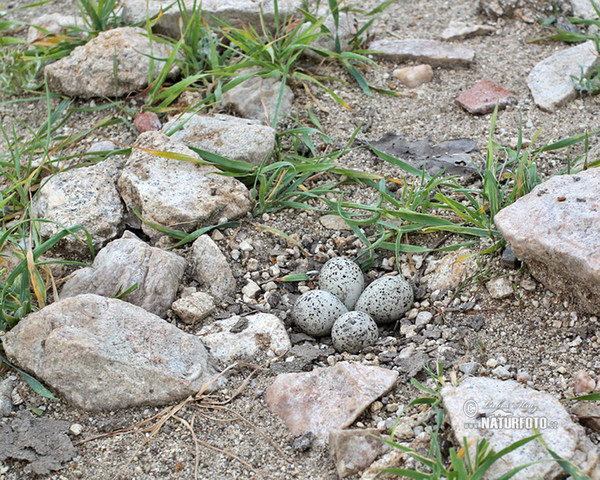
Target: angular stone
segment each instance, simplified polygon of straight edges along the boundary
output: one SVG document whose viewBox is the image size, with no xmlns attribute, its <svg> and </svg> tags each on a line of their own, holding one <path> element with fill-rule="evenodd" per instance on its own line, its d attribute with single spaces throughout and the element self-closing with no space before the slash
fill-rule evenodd
<svg viewBox="0 0 600 480">
<path fill-rule="evenodd" d="M 380 432 L 376 429 L 358 429 L 354 430 L 331 430 L 329 438 L 329 446 L 331 455 L 336 463 L 336 467 L 339 479 L 359 472 L 370 466 L 377 457 L 383 454 L 389 449 L 389 445 L 383 441 L 380 436 Z"/>
<path fill-rule="evenodd" d="M 527 264 L 532 274 L 549 289 L 576 303 L 581 310 L 594 314 L 600 314 L 600 256 L 597 249 L 600 244 L 600 196 L 600 169 L 593 168 L 574 175 L 555 176 L 537 187 L 530 193 L 499 212 L 495 218 L 496 227 L 509 244 L 517 257 Z"/>
<path fill-rule="evenodd" d="M 52 35 L 63 35 L 67 32 L 69 28 L 77 25 L 82 26 L 83 23 L 81 19 L 71 15 L 64 15 L 60 13 L 51 13 L 42 15 L 34 19 L 29 28 L 27 34 L 27 42 L 32 43 Z"/>
<path fill-rule="evenodd" d="M 150 312 L 164 318 L 175 298 L 187 264 L 184 259 L 177 254 L 149 246 L 132 233 L 126 230 L 121 239 L 113 241 L 100 251 L 94 260 L 93 266 L 80 269 L 68 277 L 60 293 L 62 299 L 86 293 L 92 293 L 106 297 L 115 297 L 137 283 L 137 288 L 123 297 L 122 300 L 141 307 Z"/>
<path fill-rule="evenodd" d="M 264 78 L 257 76 L 252 76 L 233 88 L 223 93 L 221 104 L 224 107 L 231 107 L 244 118 L 253 119 L 257 119 L 271 126 L 275 113 L 276 107 L 279 97 L 282 82 L 275 78 Z M 286 83 L 278 115 L 280 119 L 291 112 L 294 95 L 290 87 Z M 240 75 L 249 73 L 247 71 L 241 70 Z"/>
<path fill-rule="evenodd" d="M 444 387 L 441 392 L 444 408 L 447 413 L 457 442 L 462 445 L 465 436 L 474 456 L 476 445 L 470 441 L 480 438 L 487 439 L 496 452 L 532 434 L 531 425 L 536 424 L 549 448 L 562 457 L 572 462 L 584 472 L 594 478 L 600 474 L 598 449 L 587 437 L 583 428 L 574 423 L 560 401 L 548 393 L 538 391 L 525 387 L 514 381 L 503 381 L 482 377 L 465 377 L 458 387 L 450 386 Z M 488 479 L 497 478 L 515 467 L 541 460 L 518 473 L 519 480 L 541 479 L 550 480 L 564 478 L 564 470 L 555 462 L 541 461 L 551 458 L 549 454 L 539 441 L 532 441 L 502 457 L 502 461 L 493 463 L 483 478 Z"/>
<path fill-rule="evenodd" d="M 596 54 L 595 43 L 591 40 L 581 44 L 565 49 L 541 61 L 532 69 L 527 78 L 527 84 L 537 105 L 544 110 L 552 112 L 565 103 L 575 98 L 577 93 L 571 77 L 578 77 L 589 74 L 600 63 L 600 58 Z"/>
<path fill-rule="evenodd" d="M 514 17 L 516 10 L 522 6 L 523 0 L 479 0 L 479 4 L 480 10 L 488 16 L 494 19 L 501 17 Z"/>
<path fill-rule="evenodd" d="M 486 283 L 486 287 L 492 298 L 499 299 L 505 298 L 511 296 L 514 292 L 513 286 L 509 279 L 505 277 L 498 277 Z"/>
<path fill-rule="evenodd" d="M 271 153 L 275 144 L 276 131 L 270 127 L 260 124 L 260 122 L 221 114 L 211 115 L 201 115 L 188 113 L 174 119 L 167 123 L 162 130 L 167 134 L 181 124 L 184 125 L 169 136 L 171 139 L 192 147 L 225 157 L 232 160 L 248 162 L 259 166 Z"/>
<path fill-rule="evenodd" d="M 250 201 L 248 191 L 244 185 L 236 179 L 219 175 L 214 173 L 215 168 L 194 163 L 200 157 L 184 145 L 174 141 L 160 132 L 146 132 L 139 136 L 118 182 L 122 197 L 131 212 L 135 207 L 146 222 L 190 232 L 202 227 L 217 223 L 222 217 L 234 219 L 246 214 L 250 208 Z M 168 152 L 187 155 L 190 161 L 178 160 L 155 155 L 149 151 Z M 142 230 L 155 242 L 162 234 L 143 222 Z M 132 214 L 130 223 L 134 226 L 139 226 Z"/>
<path fill-rule="evenodd" d="M 63 227 L 83 226 L 91 236 L 94 249 L 102 248 L 107 242 L 117 237 L 123 231 L 124 209 L 116 185 L 106 164 L 102 162 L 93 166 L 74 169 L 58 173 L 45 182 L 33 199 L 32 208 L 32 215 L 37 218 L 43 218 L 52 222 L 41 222 L 39 225 L 41 236 L 45 240 L 62 231 Z M 80 231 L 74 235 L 68 235 L 55 246 L 55 251 L 69 255 L 90 256 L 84 232 Z"/>
<path fill-rule="evenodd" d="M 213 240 L 207 235 L 203 235 L 194 241 L 190 255 L 190 262 L 192 266 L 192 277 L 201 284 L 200 285 L 209 290 L 212 295 L 219 299 L 226 295 L 231 294 L 236 290 L 236 283 L 226 258 Z"/>
<path fill-rule="evenodd" d="M 68 95 L 86 98 L 99 97 L 119 97 L 147 87 L 150 68 L 150 56 L 154 57 L 153 68 L 153 76 L 158 76 L 165 62 L 157 59 L 165 59 L 169 56 L 164 44 L 157 42 L 151 43 L 144 28 L 122 27 L 100 33 L 86 44 L 75 48 L 70 55 L 46 66 L 45 71 L 51 91 Z"/>
<path fill-rule="evenodd" d="M 600 434 L 600 406 L 597 402 L 583 401 L 579 401 L 571 408 L 571 412 L 579 419 L 580 423 L 586 426 L 596 432 Z"/>
<path fill-rule="evenodd" d="M 415 88 L 430 81 L 433 77 L 433 71 L 430 65 L 426 64 L 414 66 L 399 69 L 394 71 L 393 74 L 402 84 L 409 88 Z"/>
<path fill-rule="evenodd" d="M 201 390 L 203 385 L 213 380 L 217 374 L 213 359 L 196 336 L 187 334 L 165 321 L 141 308 L 122 301 L 91 294 L 86 294 L 56 302 L 26 317 L 2 338 L 6 354 L 16 365 L 32 374 L 58 392 L 75 406 L 89 411 L 110 410 L 142 405 L 160 405 L 181 400 Z M 213 391 L 217 384 L 213 383 L 208 390 Z"/>
<path fill-rule="evenodd" d="M 590 0 L 570 0 L 572 7 L 574 16 L 584 19 L 594 19 L 599 18 Z"/>
<path fill-rule="evenodd" d="M 172 304 L 172 309 L 185 324 L 195 324 L 203 320 L 214 312 L 215 306 L 213 299 L 209 294 L 202 292 L 197 292 L 190 295 L 179 299 Z"/>
<path fill-rule="evenodd" d="M 487 79 L 483 79 L 474 86 L 455 99 L 455 103 L 469 112 L 473 114 L 484 114 L 493 112 L 497 103 L 500 110 L 511 104 L 516 103 L 516 98 L 510 92 Z"/>
<path fill-rule="evenodd" d="M 433 261 L 429 265 L 422 280 L 430 291 L 456 288 L 461 283 L 476 270 L 477 266 L 473 252 L 464 247 L 457 251 L 446 254 L 442 259 Z"/>
<path fill-rule="evenodd" d="M 11 395 L 15 384 L 14 380 L 10 378 L 6 378 L 0 382 L 0 417 L 6 417 L 10 415 L 12 411 L 13 405 Z"/>
<path fill-rule="evenodd" d="M 378 367 L 341 362 L 332 367 L 319 368 L 307 373 L 289 373 L 278 375 L 273 383 L 266 391 L 266 402 L 271 411 L 280 417 L 293 435 L 299 435 L 310 430 L 316 435 L 318 444 L 323 444 L 327 439 L 331 430 L 344 428 L 353 423 L 370 404 L 393 387 L 398 377 L 398 372 Z"/>
<path fill-rule="evenodd" d="M 262 25 L 260 19 L 260 8 L 262 7 L 264 18 L 264 25 L 269 29 L 274 29 L 275 25 L 274 4 L 273 0 L 260 1 L 254 0 L 230 0 L 226 1 L 220 0 L 183 0 L 189 16 L 192 12 L 193 7 L 201 5 L 203 13 L 202 18 L 212 25 L 216 24 L 212 17 L 228 22 L 239 29 L 245 25 L 254 27 L 257 31 L 262 32 Z M 181 28 L 179 24 L 181 17 L 178 5 L 170 0 L 151 0 L 147 2 L 141 2 L 137 0 L 124 0 L 123 5 L 123 21 L 130 24 L 146 21 L 147 17 L 157 15 L 162 8 L 162 15 L 154 28 L 155 31 L 178 39 L 181 34 Z M 279 19 L 283 22 L 288 17 L 296 15 L 302 6 L 302 0 L 278 0 Z"/>
<path fill-rule="evenodd" d="M 404 40 L 380 40 L 371 42 L 368 49 L 380 52 L 373 54 L 374 57 L 400 63 L 411 61 L 419 62 L 428 64 L 435 68 L 436 66 L 445 67 L 469 66 L 475 60 L 475 52 L 468 48 L 448 45 L 447 43 L 432 40 L 414 39 L 408 39 Z"/>
<path fill-rule="evenodd" d="M 227 319 L 217 321 L 202 328 L 198 335 L 214 357 L 221 361 L 225 365 L 230 365 L 238 361 L 253 363 L 261 363 L 265 361 L 285 354 L 292 347 L 284 325 L 279 318 L 271 314 L 259 313 L 245 317 L 234 316 Z"/>
<path fill-rule="evenodd" d="M 495 32 L 495 28 L 488 25 L 473 25 L 455 21 L 451 21 L 447 28 L 441 33 L 441 38 L 446 41 L 450 41 L 464 39 L 476 36 L 482 36 L 491 34 Z"/>
<path fill-rule="evenodd" d="M 351 230 L 348 224 L 338 215 L 330 214 L 326 214 L 328 215 L 323 215 L 319 217 L 319 221 L 326 229 L 331 230 L 339 231 L 346 230 Z"/>
</svg>

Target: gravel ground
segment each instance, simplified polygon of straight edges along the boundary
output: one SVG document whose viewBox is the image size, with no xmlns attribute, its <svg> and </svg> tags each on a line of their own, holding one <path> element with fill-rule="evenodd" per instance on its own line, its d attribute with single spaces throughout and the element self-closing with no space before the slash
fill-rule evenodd
<svg viewBox="0 0 600 480">
<path fill-rule="evenodd" d="M 479 13 L 474 0 L 394 2 L 373 26 L 372 33 L 375 38 L 387 38 L 392 32 L 402 38 L 437 38 L 450 20 L 493 24 L 496 34 L 457 42 L 477 51 L 476 63 L 470 68 L 435 69 L 433 81 L 414 90 L 404 89 L 391 74 L 398 65 L 381 62 L 381 69 L 366 73 L 374 84 L 399 91 L 400 96 L 364 96 L 354 83 L 334 85 L 335 91 L 347 101 L 353 110 L 344 109 L 312 87 L 313 93 L 328 111 L 319 110 L 300 84 L 296 86 L 296 107 L 302 121 L 306 120 L 305 108 L 312 105 L 327 134 L 338 144 L 345 144 L 359 124 L 365 139 L 377 140 L 389 130 L 414 140 L 428 137 L 434 142 L 463 137 L 474 138 L 485 151 L 491 115 L 471 116 L 452 103 L 457 96 L 485 76 L 515 94 L 519 105 L 509 107 L 498 115 L 496 138 L 502 144 L 516 143 L 521 113 L 524 137 L 531 139 L 540 128 L 539 145 L 599 127 L 600 98 L 578 98 L 551 115 L 534 106 L 524 79 L 534 65 L 565 45 L 527 43 L 543 33 L 532 10 L 526 10 L 525 18 L 490 20 Z M 324 355 L 312 364 L 321 367 L 343 359 L 400 369 L 400 380 L 394 390 L 359 418 L 358 426 L 381 427 L 396 419 L 397 411 L 418 395 L 402 368 L 392 362 L 397 353 L 409 347 L 426 353 L 431 360 L 444 360 L 447 375 L 469 362 L 480 363 L 479 374 L 486 375 L 498 365 L 503 365 L 514 378 L 519 371 L 531 375 L 530 385 L 561 398 L 572 395 L 574 374 L 583 369 L 596 379 L 600 370 L 598 318 L 582 315 L 531 278 L 525 268 L 510 271 L 501 267 L 498 258 L 481 257 L 478 277 L 456 294 L 424 292 L 415 307 L 416 311 L 429 311 L 434 315 L 431 328 L 409 339 L 400 333 L 400 325 L 386 326 L 377 345 L 359 355 Z M 133 426 L 161 411 L 151 408 L 92 414 L 74 409 L 62 401 L 46 402 L 19 382 L 13 399 L 25 401 L 15 408 L 26 409 L 28 404 L 45 409 L 45 416 L 83 425 L 83 432 L 72 440 L 79 443 L 77 457 L 59 472 L 44 479 L 191 479 L 198 460 L 198 478 L 214 480 L 251 477 L 275 479 L 335 479 L 335 469 L 326 449 L 315 447 L 302 453 L 293 447 L 293 437 L 267 409 L 262 395 L 275 376 L 269 368 L 260 369 L 225 409 L 210 407 L 207 398 L 187 405 L 152 437 L 147 433 L 116 434 L 93 440 L 94 436 Z M 218 244 L 230 260 L 241 291 L 247 277 L 265 283 L 280 274 L 273 271 L 275 261 L 281 273 L 317 270 L 330 255 L 353 256 L 360 250 L 350 231 L 328 231 L 318 222 L 319 214 L 281 212 L 257 218 L 247 218 L 239 230 L 227 230 Z M 11 125 L 17 119 L 31 126 L 41 125 L 47 111 L 40 102 L 0 105 L 2 125 Z M 376 173 L 401 174 L 361 149 L 342 158 L 340 164 Z M 278 285 L 278 304 L 266 306 L 284 320 L 293 334 L 288 310 L 302 288 L 314 284 Z M 565 167 L 568 158 L 581 153 L 581 146 L 539 157 L 542 175 L 549 175 Z M 134 142 L 135 133 L 123 125 L 104 129 L 81 142 L 82 151 L 99 138 L 126 143 Z M 117 108 L 95 113 L 77 113 L 64 128 L 66 134 L 93 126 L 100 117 L 123 115 Z M 503 300 L 492 299 L 482 283 L 504 275 L 515 287 L 515 295 Z M 312 255 L 307 258 L 281 238 L 256 228 L 260 222 L 294 235 Z M 40 478 L 24 472 L 25 463 L 8 461 L 0 465 L 0 480 Z M 216 396 L 218 400 L 227 400 L 253 370 L 246 366 L 234 372 L 230 387 Z M 371 277 L 388 270 L 390 252 L 379 252 Z M 251 312 L 251 308 L 238 300 L 220 310 L 218 314 Z M 52 2 L 42 7 L 44 12 L 63 11 L 71 6 L 71 2 Z M 255 248 L 235 259 L 235 249 L 245 239 Z M 353 187 L 347 194 L 364 202 L 370 200 L 363 190 Z M 348 78 L 342 71 L 324 64 L 321 68 L 333 76 Z M 441 237 L 413 238 L 418 244 L 436 244 Z M 403 269 L 415 268 L 416 258 L 403 256 Z M 434 253 L 426 258 L 416 276 L 422 274 L 430 261 L 442 255 Z M 197 327 L 182 325 L 173 315 L 170 320 L 192 334 Z M 127 107 L 139 108 L 143 103 L 135 98 L 127 100 Z M 251 272 L 247 267 L 249 259 L 258 260 L 258 270 Z M 329 340 L 315 345 L 328 353 Z M 590 431 L 590 438 L 598 444 L 598 435 Z M 90 106 L 89 102 L 74 102 L 78 107 Z M 367 0 L 364 5 L 372 8 L 377 2 Z M 257 298 L 259 306 L 266 304 L 262 295 Z M 1 379 L 14 373 L 4 369 Z M 450 237 L 445 244 L 461 241 Z M 425 382 L 424 372 L 416 377 Z"/>
</svg>

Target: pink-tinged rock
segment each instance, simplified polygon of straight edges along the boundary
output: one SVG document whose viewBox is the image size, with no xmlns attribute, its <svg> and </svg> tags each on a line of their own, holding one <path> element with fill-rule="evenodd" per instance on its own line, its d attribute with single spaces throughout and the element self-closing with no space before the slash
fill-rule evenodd
<svg viewBox="0 0 600 480">
<path fill-rule="evenodd" d="M 469 112 L 473 114 L 484 114 L 492 112 L 497 104 L 499 109 L 506 108 L 507 105 L 516 103 L 516 98 L 510 92 L 487 79 L 483 79 L 473 87 L 456 98 L 455 103 Z"/>
<path fill-rule="evenodd" d="M 515 255 L 527 264 L 533 275 L 549 289 L 574 302 L 580 310 L 594 314 L 600 314 L 600 195 L 600 169 L 593 168 L 577 174 L 556 176 L 536 187 L 533 191 L 499 212 L 495 217 L 496 227 L 510 245 Z"/>
<path fill-rule="evenodd" d="M 393 61 L 399 63 L 410 61 L 414 61 L 428 64 L 432 66 L 449 67 L 464 66 L 468 66 L 475 60 L 475 52 L 468 48 L 450 45 L 446 43 L 432 40 L 415 39 L 395 40 L 389 40 L 385 39 L 371 42 L 368 49 L 379 52 L 372 55 L 377 58 Z"/>
<path fill-rule="evenodd" d="M 596 381 L 585 371 L 581 370 L 576 373 L 573 383 L 573 389 L 576 394 L 588 394 L 594 391 L 596 385 Z"/>
<path fill-rule="evenodd" d="M 148 131 L 157 131 L 161 129 L 162 125 L 158 117 L 154 112 L 148 111 L 141 113 L 136 116 L 133 123 L 136 129 L 140 134 Z"/>
<path fill-rule="evenodd" d="M 409 88 L 414 88 L 430 81 L 433 77 L 433 70 L 431 66 L 427 64 L 420 65 L 394 70 L 393 74 L 402 84 Z"/>
<path fill-rule="evenodd" d="M 488 35 L 495 32 L 495 28 L 487 25 L 471 25 L 459 22 L 452 21 L 442 33 L 440 37 L 444 40 L 449 41 L 463 39 L 478 36 Z"/>
<path fill-rule="evenodd" d="M 341 362 L 332 367 L 319 368 L 307 373 L 289 373 L 278 375 L 274 382 L 266 391 L 266 401 L 271 411 L 280 417 L 294 436 L 311 431 L 317 438 L 317 443 L 322 444 L 327 440 L 331 431 L 335 429 L 341 429 L 351 425 L 370 404 L 393 387 L 398 377 L 398 372 L 378 367 Z"/>
<path fill-rule="evenodd" d="M 336 468 L 340 479 L 363 470 L 370 466 L 377 457 L 385 453 L 389 448 L 388 444 L 383 441 L 378 430 L 374 429 L 359 429 L 355 430 L 332 430 L 329 437 L 329 445 L 331 455 L 336 463 Z"/>
</svg>

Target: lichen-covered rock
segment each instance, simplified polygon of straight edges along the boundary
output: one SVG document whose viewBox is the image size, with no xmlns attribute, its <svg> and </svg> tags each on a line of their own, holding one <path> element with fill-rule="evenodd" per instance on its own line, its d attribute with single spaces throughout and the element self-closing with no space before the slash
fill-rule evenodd
<svg viewBox="0 0 600 480">
<path fill-rule="evenodd" d="M 86 410 L 111 410 L 141 405 L 160 405 L 180 400 L 201 390 L 204 384 L 212 381 L 217 375 L 214 360 L 197 337 L 186 333 L 142 308 L 117 299 L 111 299 L 92 294 L 86 294 L 62 300 L 26 317 L 2 338 L 6 354 L 16 365 L 34 375 L 75 405 Z M 210 391 L 220 384 L 213 383 Z"/>
<path fill-rule="evenodd" d="M 86 44 L 75 48 L 70 55 L 46 66 L 45 70 L 50 90 L 58 93 L 86 98 L 99 97 L 118 97 L 145 88 L 148 84 L 151 57 L 155 59 L 153 63 L 153 75 L 158 76 L 165 62 L 161 60 L 169 56 L 164 44 L 157 42 L 150 42 L 144 29 L 132 27 L 122 27 L 100 33 Z"/>
<path fill-rule="evenodd" d="M 94 260 L 93 266 L 77 270 L 66 280 L 60 295 L 63 299 L 85 293 L 92 293 L 106 297 L 114 297 L 137 284 L 137 288 L 123 297 L 124 301 L 137 305 L 161 317 L 165 317 L 167 312 L 176 296 L 178 288 L 184 273 L 186 261 L 177 254 L 149 246 L 127 230 L 121 239 L 113 241 L 100 251 Z"/>
<path fill-rule="evenodd" d="M 163 132 L 167 134 L 174 131 L 170 136 L 171 139 L 192 147 L 225 157 L 232 160 L 248 162 L 259 166 L 271 153 L 275 145 L 276 132 L 273 128 L 261 124 L 260 122 L 221 114 L 211 115 L 201 115 L 189 113 L 173 119 L 163 127 Z M 179 125 L 183 125 L 180 129 L 175 130 Z"/>
<path fill-rule="evenodd" d="M 122 197 L 130 211 L 136 208 L 146 222 L 170 228 L 191 232 L 204 226 L 215 224 L 223 217 L 234 219 L 246 214 L 250 208 L 250 200 L 248 191 L 244 185 L 236 179 L 212 173 L 216 168 L 195 163 L 199 156 L 182 144 L 174 141 L 160 132 L 146 132 L 139 136 L 118 182 Z M 141 229 L 155 242 L 162 234 L 144 222 Z M 171 153 L 187 155 L 189 161 L 174 159 L 156 155 L 151 152 L 162 152 L 161 156 Z M 132 212 L 130 219 L 131 224 L 139 227 L 139 219 L 136 223 Z"/>
<path fill-rule="evenodd" d="M 49 220 L 49 222 L 39 222 L 41 236 L 45 240 L 62 231 L 63 227 L 83 226 L 91 236 L 94 249 L 102 248 L 107 242 L 117 237 L 123 231 L 124 209 L 111 170 L 112 164 L 102 162 L 93 166 L 74 169 L 58 173 L 45 182 L 34 198 L 32 204 L 32 216 Z M 55 246 L 55 252 L 84 257 L 90 255 L 85 234 L 81 230 L 74 235 L 68 235 Z"/>
</svg>

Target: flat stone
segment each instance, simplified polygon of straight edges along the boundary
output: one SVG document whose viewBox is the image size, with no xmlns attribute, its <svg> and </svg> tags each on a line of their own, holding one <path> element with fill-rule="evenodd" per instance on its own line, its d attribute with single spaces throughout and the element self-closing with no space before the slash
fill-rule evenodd
<svg viewBox="0 0 600 480">
<path fill-rule="evenodd" d="M 331 430 L 329 438 L 329 443 L 330 453 L 336 463 L 336 467 L 339 478 L 343 478 L 362 471 L 371 465 L 376 458 L 389 450 L 389 445 L 381 439 L 380 432 L 376 429 L 357 429 L 355 430 Z"/>
<path fill-rule="evenodd" d="M 344 220 L 343 218 L 338 215 L 331 214 L 327 214 L 319 217 L 319 221 L 326 229 L 335 231 L 352 230 L 349 226 Z"/>
<path fill-rule="evenodd" d="M 72 15 L 64 15 L 60 13 L 53 13 L 49 14 L 45 14 L 33 19 L 27 33 L 27 42 L 32 43 L 50 36 L 56 36 L 66 34 L 70 27 L 75 27 L 78 23 L 80 27 L 83 26 L 83 22 L 81 18 L 77 18 Z"/>
<path fill-rule="evenodd" d="M 256 119 L 268 125 L 272 124 L 281 88 L 282 82 L 275 78 L 264 78 L 254 75 L 233 88 L 223 93 L 221 103 L 221 107 L 230 107 L 243 117 L 249 119 Z M 279 118 L 291 113 L 292 105 L 294 98 L 294 93 L 286 83 L 279 111 Z M 239 75 L 247 74 L 248 70 L 240 70 Z"/>
<path fill-rule="evenodd" d="M 229 294 L 233 294 L 237 285 L 230 268 L 227 260 L 215 242 L 207 235 L 203 235 L 194 241 L 190 255 L 190 261 L 192 268 L 192 276 L 197 281 L 214 296 L 219 299 Z"/>
<path fill-rule="evenodd" d="M 574 175 L 555 176 L 537 187 L 530 193 L 499 212 L 495 218 L 496 227 L 509 244 L 517 257 L 527 264 L 533 276 L 554 292 L 573 301 L 581 310 L 594 314 L 600 314 L 600 256 L 598 248 L 600 244 L 600 199 L 598 195 L 600 188 L 600 169 L 593 168 Z"/>
<path fill-rule="evenodd" d="M 196 292 L 188 296 L 179 299 L 172 304 L 171 308 L 184 323 L 192 325 L 201 322 L 215 311 L 216 306 L 212 298 L 209 294 L 202 292 Z"/>
<path fill-rule="evenodd" d="M 13 409 L 13 405 L 11 396 L 15 383 L 11 378 L 6 378 L 0 382 L 0 417 L 6 417 L 10 415 Z"/>
<path fill-rule="evenodd" d="M 582 75 L 587 75 L 594 70 L 600 59 L 596 54 L 594 42 L 590 41 L 562 50 L 538 63 L 531 71 L 527 78 L 527 83 L 535 102 L 541 109 L 552 112 L 577 96 L 577 91 L 572 80 L 572 76 L 578 77 Z"/>
<path fill-rule="evenodd" d="M 83 226 L 91 236 L 95 251 L 102 248 L 107 242 L 119 236 L 124 226 L 124 209 L 116 186 L 116 182 L 107 169 L 104 161 L 93 166 L 74 169 L 58 173 L 45 182 L 34 198 L 32 204 L 32 214 L 34 218 L 43 218 L 51 222 L 39 222 L 40 235 L 45 240 L 59 233 L 66 227 Z M 68 235 L 57 244 L 53 250 L 58 253 L 83 257 L 90 256 L 85 234 L 81 230 L 74 235 Z"/>
<path fill-rule="evenodd" d="M 46 66 L 45 70 L 50 91 L 83 98 L 102 97 L 119 97 L 147 87 L 150 70 L 150 56 L 154 57 L 153 66 L 153 74 L 156 78 L 166 62 L 157 59 L 169 57 L 164 45 L 159 42 L 150 42 L 145 29 L 133 27 L 122 27 L 100 33 L 86 44 L 75 48 L 68 56 Z"/>
<path fill-rule="evenodd" d="M 403 85 L 409 88 L 415 88 L 432 80 L 433 76 L 433 70 L 430 65 L 426 64 L 413 66 L 395 70 L 393 74 Z"/>
<path fill-rule="evenodd" d="M 583 401 L 579 401 L 571 408 L 571 412 L 579 419 L 580 423 L 586 426 L 596 432 L 600 434 L 600 406 L 597 402 Z"/>
<path fill-rule="evenodd" d="M 468 277 L 475 272 L 477 265 L 473 252 L 463 247 L 455 252 L 451 252 L 447 254 L 439 260 L 432 261 L 429 265 L 422 280 L 430 291 L 456 288 Z"/>
<path fill-rule="evenodd" d="M 518 9 L 523 6 L 523 0 L 479 0 L 479 7 L 481 11 L 492 19 L 496 19 L 502 17 L 513 17 Z"/>
<path fill-rule="evenodd" d="M 217 375 L 215 362 L 199 339 L 180 330 L 171 324 L 142 308 L 117 299 L 112 299 L 92 294 L 85 294 L 56 302 L 24 318 L 2 338 L 5 351 L 10 360 L 48 385 L 75 406 L 89 411 L 110 410 L 143 405 L 157 406 L 181 400 L 199 391 Z M 219 383 L 212 383 L 208 390 L 213 391 Z"/>
<path fill-rule="evenodd" d="M 174 300 L 186 266 L 185 260 L 177 254 L 149 246 L 132 233 L 126 230 L 121 239 L 113 241 L 100 251 L 94 260 L 92 267 L 81 268 L 68 277 L 60 293 L 62 299 L 86 293 L 92 293 L 106 297 L 116 297 L 137 283 L 137 288 L 123 297 L 122 300 L 141 307 L 150 312 L 164 318 Z"/>
<path fill-rule="evenodd" d="M 287 373 L 278 375 L 273 383 L 266 391 L 266 402 L 271 411 L 280 417 L 293 435 L 299 435 L 309 430 L 317 436 L 316 444 L 323 444 L 328 438 L 331 430 L 344 428 L 352 424 L 369 405 L 392 388 L 398 377 L 398 372 L 374 366 L 369 366 L 339 362 L 333 367 L 318 368 L 306 373 Z"/>
<path fill-rule="evenodd" d="M 599 18 L 590 0 L 569 0 L 572 5 L 573 12 L 573 16 L 578 17 L 584 19 L 594 19 Z"/>
<path fill-rule="evenodd" d="M 260 19 L 260 11 L 262 7 L 265 28 L 273 30 L 275 26 L 274 0 L 268 0 L 260 2 L 256 0 L 229 0 L 225 2 L 221 0 L 202 0 L 203 19 L 212 25 L 217 25 L 212 17 L 228 22 L 236 27 L 251 26 L 261 33 L 262 25 Z M 124 0 L 123 5 L 123 11 L 122 18 L 124 22 L 132 24 L 146 21 L 147 17 L 156 15 L 162 9 L 162 14 L 155 27 L 156 32 L 165 34 L 174 38 L 179 38 L 181 34 L 181 28 L 179 24 L 181 17 L 177 2 L 173 4 L 172 0 L 151 0 L 147 2 L 141 2 L 137 0 Z M 302 6 L 302 0 L 278 0 L 278 9 L 280 21 L 284 22 L 286 18 L 296 15 Z M 193 0 L 183 0 L 189 15 L 197 3 Z"/>
<path fill-rule="evenodd" d="M 372 54 L 375 57 L 384 60 L 392 61 L 398 63 L 412 61 L 429 64 L 433 67 L 447 67 L 468 66 L 475 60 L 475 52 L 468 48 L 449 45 L 446 43 L 432 40 L 416 39 L 408 39 L 404 40 L 379 40 L 371 42 L 368 49 L 380 52 Z"/>
<path fill-rule="evenodd" d="M 248 191 L 242 183 L 233 178 L 215 174 L 215 167 L 196 164 L 193 160 L 199 160 L 199 156 L 184 145 L 171 139 L 162 133 L 153 131 L 141 134 L 135 142 L 134 147 L 118 181 L 121 195 L 130 212 L 129 222 L 134 227 L 139 227 L 139 221 L 133 214 L 132 210 L 136 208 L 146 222 L 170 228 L 191 232 L 202 227 L 216 224 L 223 217 L 234 219 L 246 214 L 250 208 L 250 200 Z M 191 161 L 176 160 L 155 155 L 150 151 L 167 152 L 187 155 Z M 154 242 L 163 234 L 143 222 L 141 228 Z"/>
<path fill-rule="evenodd" d="M 508 278 L 504 277 L 498 277 L 487 282 L 486 287 L 492 298 L 499 299 L 505 298 L 513 295 L 514 291 L 512 283 Z"/>
<path fill-rule="evenodd" d="M 488 25 L 478 25 L 468 24 L 461 22 L 451 21 L 449 25 L 445 28 L 441 34 L 441 38 L 446 41 L 460 40 L 477 36 L 482 36 L 491 34 L 495 32 L 495 28 Z"/>
<path fill-rule="evenodd" d="M 489 441 L 493 449 L 497 452 L 515 442 L 532 434 L 531 425 L 536 424 L 549 448 L 563 458 L 572 462 L 586 474 L 595 479 L 600 473 L 598 449 L 587 437 L 583 428 L 573 422 L 561 402 L 550 394 L 525 387 L 514 381 L 503 381 L 482 377 L 465 377 L 458 387 L 450 386 L 444 387 L 441 392 L 444 408 L 447 413 L 457 442 L 462 445 L 465 436 L 470 445 L 471 455 L 475 453 L 475 439 L 483 438 Z M 493 463 L 483 478 L 487 479 L 498 478 L 513 468 L 532 462 L 538 462 L 518 473 L 519 480 L 541 479 L 549 480 L 565 478 L 564 470 L 555 462 L 542 461 L 551 457 L 539 441 L 532 441 L 502 457 L 502 461 Z"/>
<path fill-rule="evenodd" d="M 174 119 L 164 125 L 163 132 L 169 134 L 170 130 L 175 132 L 170 135 L 172 140 L 180 142 L 188 146 L 213 153 L 232 160 L 248 162 L 259 166 L 271 153 L 274 147 L 276 132 L 273 128 L 263 125 L 258 121 L 239 118 L 223 114 L 209 115 L 201 115 L 188 113 Z M 174 131 L 179 124 L 184 125 L 179 129 Z"/>
<path fill-rule="evenodd" d="M 259 313 L 245 317 L 234 316 L 227 319 L 217 321 L 202 328 L 198 335 L 214 357 L 221 361 L 225 365 L 230 365 L 238 361 L 253 363 L 260 363 L 283 355 L 292 347 L 284 325 L 279 318 L 271 314 Z"/>
<path fill-rule="evenodd" d="M 487 79 L 483 79 L 474 86 L 463 93 L 455 99 L 455 103 L 469 112 L 473 114 L 484 114 L 493 112 L 497 103 L 499 111 L 509 105 L 516 103 L 516 98 L 510 92 Z"/>
</svg>

